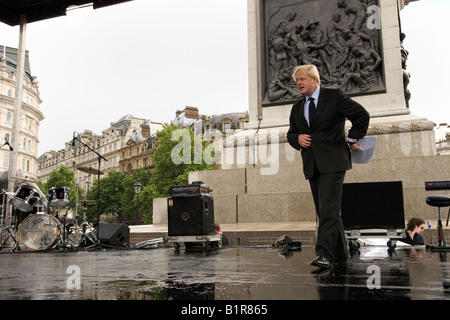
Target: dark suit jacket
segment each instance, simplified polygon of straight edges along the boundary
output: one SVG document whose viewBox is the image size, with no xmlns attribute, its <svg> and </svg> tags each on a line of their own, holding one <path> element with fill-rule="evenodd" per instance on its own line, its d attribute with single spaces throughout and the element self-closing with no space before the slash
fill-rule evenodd
<svg viewBox="0 0 450 320">
<path fill-rule="evenodd" d="M 369 113 L 358 103 L 347 96 L 339 89 L 321 88 L 315 115 L 313 128 L 309 128 L 307 121 L 304 116 L 305 97 L 302 97 L 298 102 L 293 105 L 290 116 L 290 125 L 287 137 L 289 144 L 294 148 L 301 151 L 303 162 L 303 169 L 306 180 L 312 178 L 314 174 L 314 165 L 316 165 L 319 172 L 324 173 L 344 171 L 352 168 L 351 161 L 350 150 L 347 144 L 345 134 L 345 123 L 346 119 L 350 120 L 352 126 L 348 133 L 348 138 L 362 139 L 365 135 L 368 128 L 370 117 Z M 301 148 L 298 142 L 298 137 L 301 133 L 311 135 L 312 144 L 310 148 Z"/>
</svg>

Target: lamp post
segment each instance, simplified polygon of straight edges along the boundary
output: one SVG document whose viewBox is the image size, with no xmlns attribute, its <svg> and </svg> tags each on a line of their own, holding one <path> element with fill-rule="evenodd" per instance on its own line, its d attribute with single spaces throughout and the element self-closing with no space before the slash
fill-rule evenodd
<svg viewBox="0 0 450 320">
<path fill-rule="evenodd" d="M 139 181 L 139 179 L 137 179 L 135 184 L 134 185 L 134 190 L 137 196 L 137 207 L 136 218 L 136 222 L 138 222 L 139 208 L 139 195 L 142 190 L 143 186 L 142 185 Z"/>
</svg>

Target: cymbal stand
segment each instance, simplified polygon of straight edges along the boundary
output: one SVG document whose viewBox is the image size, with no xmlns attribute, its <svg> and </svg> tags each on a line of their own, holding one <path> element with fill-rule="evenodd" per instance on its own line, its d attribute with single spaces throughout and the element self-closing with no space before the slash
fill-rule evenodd
<svg viewBox="0 0 450 320">
<path fill-rule="evenodd" d="M 60 248 L 66 249 L 70 247 L 68 245 L 67 243 L 68 235 L 66 227 L 66 215 L 64 215 L 62 220 L 62 225 L 61 230 L 62 228 L 61 241 L 62 239 L 61 243 Z"/>
<path fill-rule="evenodd" d="M 98 160 L 97 181 L 98 186 L 97 197 L 97 229 L 96 227 L 97 234 L 96 239 L 97 245 L 102 246 L 99 241 L 98 238 L 99 233 L 100 217 L 100 169 L 101 159 L 102 159 L 106 161 L 109 161 L 105 158 L 99 153 L 83 142 L 79 138 L 74 135 L 74 140 L 78 140 L 79 142 L 97 155 Z"/>
<path fill-rule="evenodd" d="M 75 212 L 75 217 L 78 217 L 78 213 L 79 201 L 78 197 L 79 193 L 79 184 L 77 181 L 76 186 L 76 195 Z M 83 224 L 86 223 L 86 210 L 83 210 Z M 90 178 L 91 174 L 90 173 L 80 181 L 82 182 L 87 179 Z"/>
<path fill-rule="evenodd" d="M 3 228 L 5 224 L 5 217 L 4 208 L 5 202 L 6 190 L 3 189 L 2 192 L 2 206 L 1 215 L 0 226 Z"/>
<path fill-rule="evenodd" d="M 17 232 L 16 232 L 14 227 L 11 224 L 12 219 L 11 215 L 9 221 L 9 226 L 6 226 L 5 220 L 6 212 L 5 214 L 6 205 L 6 201 L 5 199 L 7 191 L 3 189 L 2 192 L 1 218 L 0 221 L 0 251 L 4 247 L 8 247 L 14 252 L 17 248 L 20 252 L 20 247 L 16 237 Z M 12 242 L 9 240 L 12 239 Z"/>
</svg>

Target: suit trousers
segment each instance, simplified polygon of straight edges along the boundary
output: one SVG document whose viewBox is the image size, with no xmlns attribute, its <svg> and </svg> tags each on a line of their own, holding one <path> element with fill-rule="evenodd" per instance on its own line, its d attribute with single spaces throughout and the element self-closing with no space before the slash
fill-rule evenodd
<svg viewBox="0 0 450 320">
<path fill-rule="evenodd" d="M 313 177 L 309 181 L 319 222 L 315 251 L 317 256 L 321 256 L 331 261 L 342 261 L 348 259 L 348 251 L 346 243 L 344 229 L 341 217 L 341 201 L 342 197 L 343 183 L 346 171 L 338 172 L 320 173 L 316 168 Z"/>
</svg>

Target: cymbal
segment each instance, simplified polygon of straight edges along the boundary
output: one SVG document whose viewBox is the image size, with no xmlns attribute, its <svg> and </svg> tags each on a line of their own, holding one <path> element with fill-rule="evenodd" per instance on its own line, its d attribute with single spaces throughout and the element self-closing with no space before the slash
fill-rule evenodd
<svg viewBox="0 0 450 320">
<path fill-rule="evenodd" d="M 18 177 L 11 177 L 11 178 L 16 180 L 28 182 L 33 183 L 37 183 L 37 181 L 26 178 Z"/>
<path fill-rule="evenodd" d="M 79 203 L 82 204 L 90 205 L 91 204 L 95 204 L 96 202 L 96 200 L 80 200 Z"/>
<path fill-rule="evenodd" d="M 77 167 L 77 169 L 83 172 L 91 174 L 98 174 L 102 175 L 104 174 L 103 172 L 98 170 L 91 167 Z"/>
</svg>

